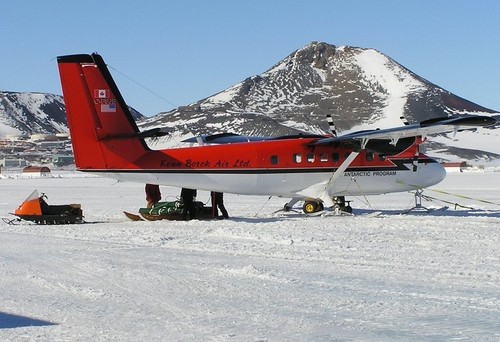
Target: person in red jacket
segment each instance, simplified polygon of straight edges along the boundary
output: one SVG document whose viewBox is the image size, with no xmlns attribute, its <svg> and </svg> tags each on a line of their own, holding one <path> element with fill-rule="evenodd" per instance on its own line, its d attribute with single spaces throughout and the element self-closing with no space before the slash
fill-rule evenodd
<svg viewBox="0 0 500 342">
<path fill-rule="evenodd" d="M 145 187 L 147 206 L 147 208 L 152 208 L 155 204 L 161 200 L 161 195 L 159 185 L 153 184 L 146 184 Z"/>
</svg>

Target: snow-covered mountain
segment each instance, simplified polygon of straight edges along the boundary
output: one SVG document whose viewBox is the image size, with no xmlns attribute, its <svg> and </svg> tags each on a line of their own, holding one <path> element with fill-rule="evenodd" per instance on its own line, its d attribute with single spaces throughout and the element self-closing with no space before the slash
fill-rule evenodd
<svg viewBox="0 0 500 342">
<path fill-rule="evenodd" d="M 456 114 L 470 113 L 500 117 L 499 113 L 459 97 L 420 77 L 377 50 L 346 46 L 338 47 L 325 43 L 314 42 L 294 52 L 262 74 L 250 77 L 219 93 L 187 106 L 181 107 L 169 112 L 161 113 L 144 121 L 140 124 L 144 129 L 154 127 L 171 127 L 175 141 L 188 134 L 207 134 L 223 132 L 231 132 L 247 135 L 266 135 L 275 136 L 300 132 L 326 133 L 330 130 L 326 120 L 326 114 L 332 115 L 338 131 L 345 132 L 357 130 L 401 126 L 405 122 L 414 123 L 428 119 Z M 467 141 L 445 137 L 431 140 L 426 149 L 435 151 L 437 155 L 450 159 L 500 158 L 500 146 L 492 146 L 491 141 L 499 138 L 498 130 L 482 129 L 467 137 Z M 166 138 L 161 144 L 166 145 L 173 143 Z"/>
<path fill-rule="evenodd" d="M 39 133 L 48 134 L 63 133 L 68 132 L 63 96 L 44 93 L 18 92 L 10 92 L 2 91 L 0 94 L 0 138 L 6 135 L 14 135 Z M 140 120 L 145 118 L 142 114 L 130 108 L 135 119 Z"/>
<path fill-rule="evenodd" d="M 57 95 L 40 93 L 0 92 L 0 136 L 11 134 L 52 133 L 67 132 L 67 128 L 64 104 L 62 96 Z"/>
</svg>

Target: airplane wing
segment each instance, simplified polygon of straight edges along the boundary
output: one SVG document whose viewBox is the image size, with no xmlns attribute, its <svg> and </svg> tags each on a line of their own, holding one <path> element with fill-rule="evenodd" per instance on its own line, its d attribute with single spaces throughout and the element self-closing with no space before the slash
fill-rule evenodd
<svg viewBox="0 0 500 342">
<path fill-rule="evenodd" d="M 215 144 L 225 144 L 241 142 L 258 141 L 266 140 L 269 138 L 264 137 L 248 136 L 244 136 L 233 133 L 221 133 L 217 134 L 207 135 L 202 135 L 194 137 L 189 138 L 182 141 L 183 142 L 192 143 Z"/>
<path fill-rule="evenodd" d="M 312 145 L 323 145 L 343 143 L 352 145 L 353 148 L 358 150 L 367 148 L 372 150 L 391 155 L 399 153 L 414 143 L 414 138 L 418 136 L 425 137 L 432 134 L 444 133 L 493 125 L 497 122 L 494 118 L 486 116 L 462 116 L 458 117 L 450 117 L 427 120 L 416 124 L 386 129 L 365 130 L 351 133 L 340 136 L 325 136 L 305 134 L 283 136 L 277 137 L 244 136 L 232 133 L 222 133 L 210 135 L 201 135 L 183 140 L 183 142 L 205 144 L 223 144 L 270 140 L 288 139 L 301 137 L 306 138 L 319 138 Z"/>
<path fill-rule="evenodd" d="M 420 136 L 424 138 L 432 134 L 455 132 L 467 129 L 472 129 L 478 127 L 484 127 L 496 124 L 496 119 L 486 116 L 462 116 L 458 117 L 451 117 L 432 119 L 415 124 L 386 129 L 382 129 L 359 131 L 336 137 L 331 137 L 317 140 L 314 144 L 319 145 L 355 142 L 359 142 L 361 150 L 366 148 L 370 140 L 383 140 L 388 141 L 392 145 L 397 145 L 400 139 L 406 139 Z"/>
<path fill-rule="evenodd" d="M 279 136 L 273 137 L 251 136 L 246 136 L 240 135 L 233 133 L 217 133 L 219 134 L 206 135 L 202 135 L 189 138 L 182 141 L 183 142 L 191 143 L 214 144 L 224 144 L 244 142 L 262 141 L 279 140 L 299 138 L 325 138 L 325 135 L 309 134 L 300 134 Z"/>
</svg>

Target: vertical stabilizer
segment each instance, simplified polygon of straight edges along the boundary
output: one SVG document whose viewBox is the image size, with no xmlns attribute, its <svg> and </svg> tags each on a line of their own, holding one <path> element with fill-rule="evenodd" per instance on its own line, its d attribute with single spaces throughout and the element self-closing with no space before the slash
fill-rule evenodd
<svg viewBox="0 0 500 342">
<path fill-rule="evenodd" d="M 57 58 L 67 116 L 73 147 L 76 165 L 79 170 L 86 171 L 95 171 L 107 169 L 136 169 L 135 161 L 143 155 L 148 149 L 143 139 L 138 137 L 139 130 L 130 112 L 101 56 L 95 53 L 91 55 L 77 55 L 61 56 Z"/>
</svg>

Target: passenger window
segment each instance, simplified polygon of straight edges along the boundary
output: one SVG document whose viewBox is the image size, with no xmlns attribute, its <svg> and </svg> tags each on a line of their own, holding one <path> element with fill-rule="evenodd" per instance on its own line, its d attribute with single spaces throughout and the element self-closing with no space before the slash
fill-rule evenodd
<svg viewBox="0 0 500 342">
<path fill-rule="evenodd" d="M 307 160 L 309 163 L 313 163 L 315 159 L 315 155 L 313 153 L 309 153 L 308 155 L 307 153 Z"/>
<path fill-rule="evenodd" d="M 379 155 L 379 160 L 381 161 L 385 161 L 386 160 L 386 156 L 382 154 Z"/>
<path fill-rule="evenodd" d="M 373 161 L 374 159 L 374 153 L 372 152 L 367 152 L 366 155 L 366 160 L 369 161 Z"/>
<path fill-rule="evenodd" d="M 334 162 L 338 162 L 340 157 L 339 158 L 339 154 L 337 153 L 333 153 L 332 156 L 332 161 Z"/>
<path fill-rule="evenodd" d="M 328 160 L 328 154 L 324 153 L 323 152 L 320 156 L 320 161 L 323 162 L 327 162 Z"/>
<path fill-rule="evenodd" d="M 272 155 L 271 158 L 271 164 L 273 165 L 277 165 L 279 161 L 278 156 L 274 155 Z"/>
<path fill-rule="evenodd" d="M 293 157 L 294 162 L 297 163 L 301 163 L 302 159 L 302 158 L 301 154 L 294 154 Z"/>
</svg>

